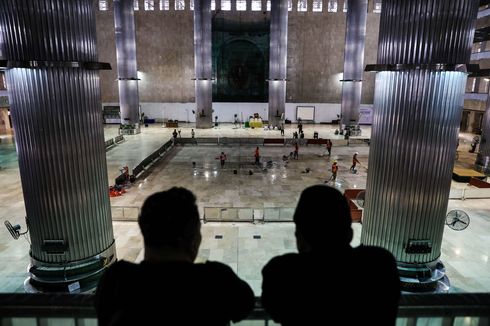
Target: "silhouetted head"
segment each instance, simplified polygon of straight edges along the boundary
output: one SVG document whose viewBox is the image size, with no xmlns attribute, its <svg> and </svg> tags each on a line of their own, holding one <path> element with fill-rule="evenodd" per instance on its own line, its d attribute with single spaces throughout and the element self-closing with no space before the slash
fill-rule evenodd
<svg viewBox="0 0 490 326">
<path fill-rule="evenodd" d="M 302 192 L 294 214 L 294 220 L 296 227 L 296 233 L 297 244 L 299 252 L 306 252 L 326 249 L 333 250 L 349 246 L 353 233 L 351 226 L 351 218 L 348 203 L 344 196 L 337 190 L 331 187 L 324 185 L 316 185 L 307 188 Z"/>
<path fill-rule="evenodd" d="M 168 190 L 156 193 L 148 197 L 145 201 L 142 207 L 138 222 L 144 239 L 145 249 L 156 250 L 164 249 L 185 253 L 192 261 L 196 258 L 201 239 L 199 214 L 196 202 L 196 198 L 192 192 L 184 188 L 174 187 Z"/>
</svg>

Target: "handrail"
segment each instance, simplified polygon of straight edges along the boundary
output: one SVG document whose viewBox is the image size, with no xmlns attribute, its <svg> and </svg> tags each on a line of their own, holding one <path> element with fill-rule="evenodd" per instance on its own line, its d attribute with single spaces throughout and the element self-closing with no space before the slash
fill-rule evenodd
<svg viewBox="0 0 490 326">
<path fill-rule="evenodd" d="M 113 221 L 133 222 L 137 222 L 140 211 L 140 207 L 138 206 L 111 206 L 111 210 L 112 218 Z"/>
<path fill-rule="evenodd" d="M 203 222 L 247 222 L 254 223 L 259 222 L 263 223 L 268 222 L 293 222 L 294 207 L 215 207 L 207 206 L 204 207 Z"/>
<path fill-rule="evenodd" d="M 105 141 L 105 147 L 106 151 L 107 151 L 120 143 L 124 141 L 124 137 L 123 135 L 119 135 L 114 138 L 109 139 Z"/>
<path fill-rule="evenodd" d="M 32 317 L 55 318 L 92 319 L 96 318 L 94 303 L 95 294 L 48 294 L 0 293 L 0 324 L 8 323 L 11 318 L 22 318 Z M 453 325 L 455 317 L 480 317 L 480 325 L 488 325 L 490 321 L 490 293 L 450 293 L 448 294 L 406 294 L 401 296 L 398 312 L 398 318 L 407 318 L 415 321 L 419 318 L 445 318 L 450 322 L 445 325 Z M 257 297 L 254 311 L 245 320 L 263 320 L 266 324 L 270 318 L 262 307 Z M 39 319 L 35 322 L 40 325 Z"/>
</svg>

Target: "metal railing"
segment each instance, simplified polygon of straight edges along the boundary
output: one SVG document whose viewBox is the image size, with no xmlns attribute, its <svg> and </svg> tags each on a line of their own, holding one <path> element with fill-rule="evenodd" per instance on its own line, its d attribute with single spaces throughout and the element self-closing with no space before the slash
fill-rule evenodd
<svg viewBox="0 0 490 326">
<path fill-rule="evenodd" d="M 97 325 L 93 294 L 0 294 L 0 325 L 30 325 L 34 326 L 49 325 L 53 326 L 64 325 Z M 490 325 L 490 293 L 452 293 L 450 294 L 416 294 L 402 295 L 398 310 L 397 325 L 442 325 L 446 326 L 467 325 L 486 326 Z M 268 325 L 270 318 L 261 305 L 257 298 L 255 310 L 244 321 L 263 321 L 263 325 Z M 161 311 L 162 317 L 164 317 L 164 311 Z"/>
<path fill-rule="evenodd" d="M 110 149 L 115 146 L 124 141 L 124 137 L 123 135 L 119 135 L 115 137 L 105 141 L 105 147 L 106 151 Z"/>
<path fill-rule="evenodd" d="M 479 188 L 473 187 L 469 186 L 471 187 L 467 187 L 460 189 L 452 189 L 450 190 L 449 199 L 458 199 L 462 200 L 469 199 L 475 199 L 490 198 L 490 188 Z"/>
<path fill-rule="evenodd" d="M 138 221 L 138 217 L 140 212 L 140 207 L 136 206 L 111 206 L 111 210 L 112 218 L 113 221 L 136 222 Z"/>
<path fill-rule="evenodd" d="M 179 137 L 175 139 L 175 143 L 181 145 L 210 145 L 225 146 L 229 145 L 254 146 L 277 145 L 293 145 L 297 142 L 300 146 L 317 145 L 323 146 L 326 139 L 317 139 L 305 138 L 301 139 L 289 138 L 284 138 L 280 137 L 276 138 L 263 138 L 259 137 L 255 138 L 249 138 L 239 137 L 235 138 L 231 137 L 205 137 L 193 138 Z M 359 138 L 360 143 L 367 142 L 366 138 Z M 333 139 L 333 141 L 339 141 L 334 139 Z"/>
<path fill-rule="evenodd" d="M 247 222 L 254 223 L 259 222 L 263 223 L 268 222 L 293 222 L 294 207 L 272 207 L 266 208 L 244 207 L 204 207 L 203 222 Z"/>
</svg>

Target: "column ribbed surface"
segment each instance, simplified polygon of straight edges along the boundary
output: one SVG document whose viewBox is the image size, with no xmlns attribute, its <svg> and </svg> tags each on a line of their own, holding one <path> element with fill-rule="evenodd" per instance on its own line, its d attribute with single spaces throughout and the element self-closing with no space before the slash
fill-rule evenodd
<svg viewBox="0 0 490 326">
<path fill-rule="evenodd" d="M 349 3 L 346 18 L 346 31 L 344 53 L 344 67 L 342 89 L 342 104 L 341 108 L 342 116 L 342 125 L 346 126 L 358 124 L 361 98 L 362 83 L 364 66 L 364 50 L 366 31 L 367 10 L 368 0 L 345 0 Z"/>
<path fill-rule="evenodd" d="M 287 51 L 288 17 L 288 4 L 287 0 L 271 0 L 270 34 L 269 65 L 269 112 L 268 117 L 269 125 L 278 126 L 281 124 L 281 116 L 285 111 L 286 86 L 287 68 Z"/>
<path fill-rule="evenodd" d="M 127 124 L 139 126 L 139 103 L 137 66 L 136 49 L 136 42 L 134 16 L 134 0 L 114 0 L 114 7 L 115 30 L 116 40 L 116 53 L 118 74 L 119 98 L 121 117 L 121 124 Z"/>
<path fill-rule="evenodd" d="M 432 72 L 423 70 L 398 72 L 378 72 L 376 79 L 374 120 L 372 130 L 365 207 L 363 221 L 362 244 L 381 246 L 391 251 L 398 261 L 413 263 L 431 262 L 439 257 L 450 186 L 466 78 L 465 74 L 457 72 Z M 428 254 L 408 254 L 404 252 L 409 240 L 431 240 L 432 252 Z"/>
<path fill-rule="evenodd" d="M 213 126 L 212 105 L 212 54 L 211 6 L 211 0 L 194 1 L 194 45 L 195 67 L 195 84 L 196 114 L 196 128 L 210 128 Z"/>
<path fill-rule="evenodd" d="M 482 132 L 480 146 L 475 165 L 476 169 L 485 174 L 490 176 L 490 95 L 487 100 L 487 105 L 486 110 L 483 117 L 482 124 Z"/>
<path fill-rule="evenodd" d="M 464 64 L 469 62 L 473 40 L 473 34 L 478 8 L 478 1 L 472 0 L 384 0 L 380 23 L 380 31 L 378 45 L 377 64 L 429 64 L 433 63 Z"/>
<path fill-rule="evenodd" d="M 361 240 L 363 244 L 380 246 L 389 249 L 401 264 L 424 264 L 435 261 L 440 257 L 442 237 L 450 187 L 466 79 L 466 74 L 460 72 L 435 70 L 433 64 L 467 64 L 469 60 L 478 5 L 478 0 L 419 0 L 413 1 L 385 0 L 381 16 L 378 55 L 378 64 L 399 65 L 397 71 L 378 72 L 376 78 L 373 122 L 365 207 Z M 402 64 L 427 66 L 404 66 Z M 412 275 L 418 275 L 415 268 Z"/>
<path fill-rule="evenodd" d="M 81 61 L 97 61 L 95 22 L 95 17 L 92 4 L 87 0 L 77 1 L 47 0 L 43 1 L 39 0 L 9 0 L 0 2 L 0 12 L 4 37 L 5 57 L 12 60 Z"/>
<path fill-rule="evenodd" d="M 34 262 L 53 263 L 68 263 L 92 257 L 108 249 L 114 243 L 108 194 L 107 173 L 101 113 L 98 72 L 74 68 L 51 67 L 40 69 L 15 68 L 6 71 L 6 75 L 10 94 L 11 110 L 15 133 L 20 171 L 31 240 L 31 255 Z M 50 62 L 65 61 L 97 61 L 95 30 L 95 17 L 91 0 L 66 1 L 62 0 L 41 0 L 19 1 L 0 1 L 0 22 L 4 29 L 6 56 L 9 61 L 26 60 L 42 60 Z M 69 246 L 63 254 L 47 253 L 43 247 L 45 240 L 62 240 Z"/>
</svg>

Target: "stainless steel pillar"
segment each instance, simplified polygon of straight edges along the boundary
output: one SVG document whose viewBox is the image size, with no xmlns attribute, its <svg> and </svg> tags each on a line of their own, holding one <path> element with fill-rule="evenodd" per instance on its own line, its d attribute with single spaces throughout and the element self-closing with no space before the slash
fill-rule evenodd
<svg viewBox="0 0 490 326">
<path fill-rule="evenodd" d="M 481 139 L 480 143 L 479 150 L 475 164 L 475 168 L 479 171 L 485 174 L 490 176 L 490 94 L 487 99 L 486 108 L 483 118 L 482 123 L 482 130 Z"/>
<path fill-rule="evenodd" d="M 195 73 L 196 125 L 197 128 L 212 128 L 213 124 L 212 93 L 212 60 L 211 9 L 211 0 L 194 1 L 194 43 L 195 65 Z"/>
<path fill-rule="evenodd" d="M 365 210 L 361 240 L 362 244 L 381 246 L 391 251 L 397 259 L 404 289 L 410 291 L 432 291 L 438 288 L 447 289 L 445 270 L 439 259 L 453 166 L 466 81 L 465 66 L 469 61 L 478 6 L 478 0 L 384 0 L 381 16 L 377 65 L 368 68 L 377 71 L 374 106 L 374 118 L 366 194 Z"/>
<path fill-rule="evenodd" d="M 0 1 L 0 24 L 4 37 L 5 53 L 10 69 L 6 71 L 16 143 L 30 239 L 31 239 L 29 276 L 24 285 L 27 292 L 47 291 L 67 292 L 93 289 L 101 273 L 116 258 L 108 192 L 107 173 L 101 113 L 98 70 L 106 65 L 97 62 L 95 16 L 92 0 L 67 1 L 63 0 Z"/>
<path fill-rule="evenodd" d="M 140 132 L 140 117 L 136 52 L 135 28 L 134 17 L 134 0 L 114 0 L 114 13 L 116 41 L 116 51 L 118 74 L 119 97 L 121 117 L 121 124 L 132 126 L 131 128 L 122 128 L 124 134 L 135 134 Z"/>
<path fill-rule="evenodd" d="M 368 0 L 347 0 L 346 31 L 344 53 L 344 67 L 342 91 L 341 122 L 344 128 L 348 129 L 352 126 L 358 126 L 360 109 L 362 82 L 364 66 L 364 48 L 366 33 L 366 25 Z"/>
<path fill-rule="evenodd" d="M 271 7 L 270 32 L 270 49 L 269 72 L 269 111 L 268 115 L 269 125 L 274 126 L 280 126 L 281 122 L 281 117 L 285 112 L 286 85 L 287 71 L 287 45 L 288 23 L 288 0 L 271 0 Z"/>
</svg>

